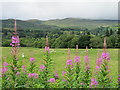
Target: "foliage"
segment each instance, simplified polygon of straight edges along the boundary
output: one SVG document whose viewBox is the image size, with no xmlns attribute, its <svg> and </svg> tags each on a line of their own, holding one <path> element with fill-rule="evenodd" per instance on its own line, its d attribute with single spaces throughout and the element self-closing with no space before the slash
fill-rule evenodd
<svg viewBox="0 0 120 90">
<path fill-rule="evenodd" d="M 107 35 L 109 44 L 108 43 L 108 48 L 118 48 L 120 44 L 119 45 L 119 41 L 116 41 L 115 38 L 117 38 L 117 34 L 119 34 L 118 26 L 115 24 L 117 24 L 116 21 L 108 20 L 86 20 L 82 19 L 66 18 L 68 19 L 58 20 L 43 21 L 37 20 L 26 20 L 28 21 L 17 20 L 17 30 L 19 34 L 19 36 L 21 40 L 21 46 L 24 47 L 35 47 L 39 48 L 44 47 L 44 39 L 46 35 L 48 35 L 50 39 L 50 46 L 53 48 L 65 48 L 69 47 L 74 48 L 76 44 L 79 44 L 79 48 L 85 48 L 86 45 L 91 47 L 91 46 L 96 48 L 99 47 L 101 48 L 101 45 L 102 44 L 94 46 L 100 42 L 96 40 L 99 39 L 101 41 L 105 35 L 106 37 Z M 7 47 L 5 46 L 9 46 L 10 38 L 12 36 L 13 24 L 14 19 L 10 19 L 6 20 L 2 20 L 2 46 Z M 61 23 L 65 25 L 65 27 L 61 27 Z M 69 26 L 70 24 L 68 23 L 71 23 L 71 26 Z M 54 26 L 53 24 L 54 21 Z M 74 25 L 75 23 L 75 27 Z M 91 28 L 92 26 L 92 30 Z M 97 39 L 95 39 L 96 37 Z M 104 26 L 105 25 L 107 26 Z"/>
</svg>

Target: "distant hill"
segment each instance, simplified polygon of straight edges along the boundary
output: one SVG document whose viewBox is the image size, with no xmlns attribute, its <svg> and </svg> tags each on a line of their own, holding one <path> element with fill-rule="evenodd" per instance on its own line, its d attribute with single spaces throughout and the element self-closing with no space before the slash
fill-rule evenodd
<svg viewBox="0 0 120 90">
<path fill-rule="evenodd" d="M 117 24 L 118 23 L 117 20 L 98 20 L 86 19 L 72 18 L 67 18 L 63 19 L 59 19 L 53 20 L 44 21 L 44 24 L 49 25 L 53 25 L 61 27 L 79 27 L 77 28 L 81 27 L 85 27 L 91 29 L 96 28 L 100 26 L 112 26 Z"/>
<path fill-rule="evenodd" d="M 17 20 L 17 27 L 18 29 L 29 30 L 43 30 L 47 31 L 52 30 L 57 30 L 55 29 L 59 30 L 61 28 L 83 28 L 94 29 L 100 26 L 112 26 L 117 25 L 117 20 L 95 20 L 87 19 L 71 18 L 67 18 L 63 19 L 59 19 L 44 21 L 39 20 L 35 19 L 29 20 Z M 2 28 L 9 29 L 13 29 L 14 25 L 14 20 L 12 19 L 5 19 L 7 20 L 2 20 Z"/>
<path fill-rule="evenodd" d="M 58 29 L 58 27 L 53 25 L 48 25 L 42 24 L 42 21 L 38 20 L 26 20 L 28 21 L 22 20 L 16 20 L 17 24 L 17 29 L 28 30 L 45 30 L 45 31 Z M 2 28 L 7 29 L 13 30 L 14 26 L 14 19 L 8 19 L 6 20 L 2 20 Z"/>
</svg>

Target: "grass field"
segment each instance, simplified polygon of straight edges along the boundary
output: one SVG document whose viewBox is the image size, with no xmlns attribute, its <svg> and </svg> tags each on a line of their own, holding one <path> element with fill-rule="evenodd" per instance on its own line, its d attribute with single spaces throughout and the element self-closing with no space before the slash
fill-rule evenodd
<svg viewBox="0 0 120 90">
<path fill-rule="evenodd" d="M 34 57 L 36 59 L 36 63 L 38 67 L 39 67 L 41 63 L 43 58 L 44 58 L 44 49 L 35 48 L 25 47 L 21 47 L 19 50 L 18 61 L 19 59 L 22 63 L 22 65 L 24 65 L 28 67 L 29 67 L 29 59 L 30 57 Z M 54 70 L 58 71 L 59 73 L 60 75 L 63 69 L 64 70 L 67 58 L 67 49 L 51 49 L 51 57 L 54 62 Z M 118 49 L 108 49 L 108 51 L 110 54 L 111 58 L 110 62 L 111 70 L 111 74 L 113 77 L 115 82 L 117 80 L 118 72 Z M 7 62 L 10 63 L 11 63 L 12 59 L 12 56 L 10 52 L 11 52 L 11 48 L 9 47 L 1 47 L 2 49 L 2 60 Z M 92 70 L 95 68 L 95 63 L 98 56 L 97 53 L 98 53 L 98 49 L 90 49 L 88 50 L 90 61 L 90 63 Z M 85 62 L 84 61 L 85 51 L 85 49 L 79 49 L 79 55 L 81 58 L 81 63 Z M 75 49 L 71 49 L 71 58 L 73 61 L 75 54 L 76 49 L 75 51 Z M 23 59 L 22 54 L 23 52 L 25 56 Z M 102 52 L 102 49 L 100 49 L 100 52 Z M 84 67 L 84 64 L 82 64 L 82 67 Z M 2 63 L 1 60 L 0 63 Z"/>
</svg>

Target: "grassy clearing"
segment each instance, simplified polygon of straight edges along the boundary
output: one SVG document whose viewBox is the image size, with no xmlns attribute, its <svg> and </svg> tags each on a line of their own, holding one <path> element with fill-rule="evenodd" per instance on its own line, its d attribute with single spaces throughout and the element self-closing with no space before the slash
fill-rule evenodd
<svg viewBox="0 0 120 90">
<path fill-rule="evenodd" d="M 19 49 L 19 53 L 18 58 L 21 62 L 21 64 L 27 66 L 25 67 L 29 67 L 29 59 L 30 57 L 34 57 L 36 59 L 36 63 L 39 68 L 40 63 L 41 65 L 42 60 L 44 57 L 44 49 L 35 48 L 27 47 L 22 47 Z M 51 51 L 51 58 L 53 59 L 54 63 L 54 70 L 58 71 L 60 75 L 63 69 L 64 70 L 67 58 L 67 49 L 51 49 L 52 53 Z M 115 82 L 117 80 L 118 72 L 118 49 L 108 49 L 108 51 L 110 54 L 111 58 L 110 62 L 111 70 L 111 74 L 113 77 Z M 10 63 L 11 63 L 12 59 L 12 56 L 10 52 L 11 52 L 11 48 L 9 47 L 1 47 L 2 49 L 2 60 L 7 62 Z M 92 70 L 95 68 L 95 63 L 98 56 L 97 53 L 98 53 L 98 49 L 89 49 L 88 51 L 89 53 L 90 63 Z M 85 53 L 85 49 L 79 49 L 79 55 L 81 58 L 82 67 L 84 68 L 84 63 L 83 65 Z M 71 49 L 71 58 L 73 61 L 75 54 L 76 49 L 75 51 L 75 49 Z M 25 56 L 23 59 L 22 54 L 23 52 Z M 102 49 L 100 49 L 100 52 L 102 52 Z M 1 60 L 0 63 L 2 63 Z"/>
</svg>

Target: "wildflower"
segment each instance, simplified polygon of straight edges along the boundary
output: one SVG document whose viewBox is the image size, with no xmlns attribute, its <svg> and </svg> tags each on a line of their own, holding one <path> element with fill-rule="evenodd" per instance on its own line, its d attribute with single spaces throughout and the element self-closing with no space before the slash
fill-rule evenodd
<svg viewBox="0 0 120 90">
<path fill-rule="evenodd" d="M 66 74 L 66 72 L 64 71 L 62 71 L 62 74 Z"/>
<path fill-rule="evenodd" d="M 52 78 L 47 81 L 51 82 L 56 82 L 55 79 L 56 78 Z"/>
<path fill-rule="evenodd" d="M 65 71 L 62 71 L 62 76 L 63 76 L 67 73 Z"/>
<path fill-rule="evenodd" d="M 79 83 L 82 85 L 84 85 L 84 83 Z"/>
<path fill-rule="evenodd" d="M 43 64 L 42 66 L 41 64 L 40 69 L 45 69 L 46 68 Z"/>
<path fill-rule="evenodd" d="M 4 62 L 4 66 L 8 66 L 9 64 L 6 62 Z"/>
<path fill-rule="evenodd" d="M 30 62 L 33 62 L 35 59 L 32 57 L 30 57 Z"/>
<path fill-rule="evenodd" d="M 66 64 L 68 65 L 72 65 L 72 60 L 69 59 L 69 61 L 68 59 Z"/>
<path fill-rule="evenodd" d="M 68 80 L 62 79 L 63 82 L 66 81 Z"/>
<path fill-rule="evenodd" d="M 18 70 L 16 66 L 14 69 L 14 70 Z"/>
<path fill-rule="evenodd" d="M 16 46 L 20 46 L 19 42 L 20 44 L 19 36 L 14 35 L 13 37 L 12 35 L 12 43 L 9 44 L 13 47 Z"/>
<path fill-rule="evenodd" d="M 86 69 L 85 67 L 86 71 L 90 70 L 90 65 L 86 65 Z"/>
<path fill-rule="evenodd" d="M 2 72 L 3 74 L 8 71 L 8 68 L 7 67 L 3 67 L 2 70 Z"/>
<path fill-rule="evenodd" d="M 91 80 L 90 87 L 92 87 L 92 86 L 96 87 L 97 84 L 98 86 L 98 82 L 93 78 Z"/>
<path fill-rule="evenodd" d="M 102 58 L 107 60 L 111 60 L 110 59 L 109 53 L 102 53 Z"/>
<path fill-rule="evenodd" d="M 59 78 L 58 73 L 58 71 L 54 71 L 55 74 L 54 75 L 55 79 L 58 79 Z"/>
<path fill-rule="evenodd" d="M 12 43 L 20 43 L 19 38 L 19 36 L 12 36 Z"/>
<path fill-rule="evenodd" d="M 102 58 L 98 58 L 96 61 L 97 66 L 98 65 L 102 64 Z"/>
<path fill-rule="evenodd" d="M 119 76 L 118 81 L 120 81 L 120 77 Z"/>
<path fill-rule="evenodd" d="M 100 66 L 96 66 L 96 68 L 100 68 Z"/>
<path fill-rule="evenodd" d="M 53 75 L 57 78 L 58 78 L 58 74 Z"/>
<path fill-rule="evenodd" d="M 86 63 L 89 63 L 89 57 L 88 56 L 84 56 L 84 59 Z"/>
<path fill-rule="evenodd" d="M 20 75 L 20 72 L 17 72 L 16 75 Z"/>
<path fill-rule="evenodd" d="M 80 62 L 80 57 L 79 56 L 75 56 L 74 60 L 75 64 L 76 62 Z"/>
<path fill-rule="evenodd" d="M 11 43 L 10 44 L 13 48 L 15 45 Z"/>
<path fill-rule="evenodd" d="M 48 51 L 49 53 L 50 49 L 50 48 L 46 46 L 45 45 L 45 50 L 44 48 L 45 52 Z"/>
<path fill-rule="evenodd" d="M 38 78 L 38 74 L 34 73 L 31 73 L 27 75 L 29 76 L 27 77 L 32 78 Z"/>
<path fill-rule="evenodd" d="M 22 66 L 22 70 L 26 69 L 25 68 L 25 66 Z"/>
</svg>

